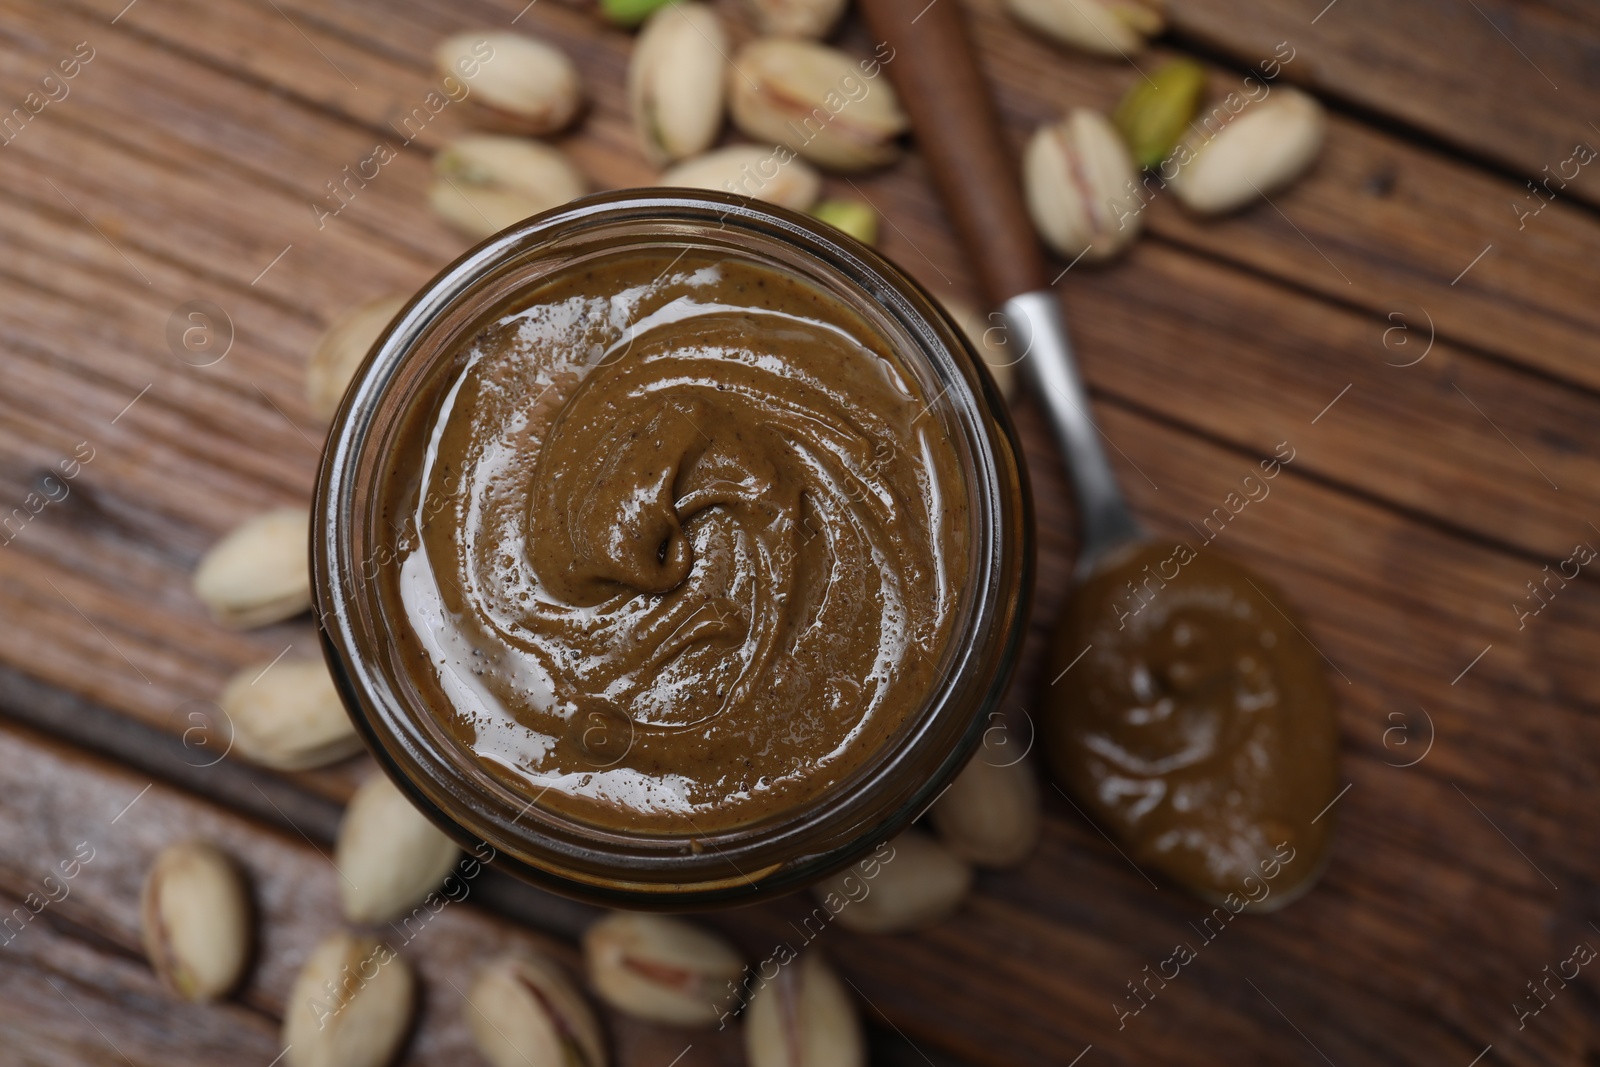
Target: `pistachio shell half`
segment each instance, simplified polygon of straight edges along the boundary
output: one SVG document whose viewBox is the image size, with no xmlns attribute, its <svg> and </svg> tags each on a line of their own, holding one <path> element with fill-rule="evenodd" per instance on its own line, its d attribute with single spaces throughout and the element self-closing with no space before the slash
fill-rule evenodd
<svg viewBox="0 0 1600 1067">
<path fill-rule="evenodd" d="M 1079 107 L 1059 123 L 1040 128 L 1026 146 L 1023 162 L 1024 189 L 1028 209 L 1038 231 L 1055 251 L 1072 261 L 1080 257 L 1092 261 L 1109 259 L 1133 241 L 1143 226 L 1137 183 L 1138 171 L 1120 134 L 1102 113 Z"/>
<path fill-rule="evenodd" d="M 580 173 L 560 150 L 541 143 L 518 138 L 481 135 L 461 138 L 439 153 L 434 160 L 435 181 L 429 187 L 429 202 L 441 217 L 468 237 L 479 239 L 582 195 L 588 188 Z"/>
<path fill-rule="evenodd" d="M 945 308 L 961 328 L 980 358 L 985 364 L 1004 398 L 1010 400 L 1015 396 L 1017 367 L 1021 356 L 1007 345 L 1007 330 L 998 316 L 986 317 L 971 306 L 959 300 L 948 299 L 943 301 Z"/>
<path fill-rule="evenodd" d="M 1327 123 L 1321 105 L 1308 94 L 1283 86 L 1259 103 L 1246 103 L 1234 119 L 1214 131 L 1204 117 L 1163 168 L 1177 167 L 1168 185 L 1187 208 L 1207 216 L 1237 210 L 1261 196 L 1290 183 L 1309 167 L 1320 151 Z"/>
<path fill-rule="evenodd" d="M 317 342 L 307 366 L 306 389 L 312 412 L 318 419 L 327 420 L 333 417 L 354 375 L 379 337 L 409 298 L 402 296 L 385 296 L 356 306 L 338 317 Z"/>
<path fill-rule="evenodd" d="M 1038 783 L 1030 766 L 1024 760 L 1008 763 L 990 762 L 991 757 L 998 760 L 1002 754 L 981 748 L 932 808 L 929 818 L 943 843 L 955 856 L 980 866 L 1004 868 L 1017 865 L 1029 856 L 1037 843 L 1040 831 L 1041 805 Z"/>
<path fill-rule="evenodd" d="M 848 4 L 848 0 L 746 0 L 760 32 L 765 36 L 816 39 L 824 38 L 838 21 Z"/>
<path fill-rule="evenodd" d="M 384 922 L 396 918 L 418 904 L 446 878 L 461 854 L 455 843 L 423 816 L 384 774 L 377 774 L 368 779 L 354 794 L 341 821 L 335 848 L 334 863 L 341 875 L 339 882 L 344 915 L 353 922 Z"/>
<path fill-rule="evenodd" d="M 410 1028 L 415 1001 L 415 980 L 409 967 L 388 945 L 373 938 L 339 932 L 319 944 L 300 970 L 286 1003 L 282 1035 L 287 1067 L 385 1067 L 393 1060 Z"/>
<path fill-rule="evenodd" d="M 845 171 L 858 171 L 891 163 L 899 154 L 897 139 L 910 125 L 887 79 L 867 76 L 858 62 L 841 51 L 809 41 L 769 38 L 749 42 L 734 59 L 729 76 L 730 107 L 735 124 L 753 140 L 778 143 L 825 167 Z"/>
<path fill-rule="evenodd" d="M 627 1014 L 647 1020 L 683 1026 L 709 1026 L 724 1017 L 745 965 L 737 952 L 721 938 L 680 920 L 655 915 L 616 912 L 590 926 L 582 938 L 590 984 L 605 1001 Z"/>
<path fill-rule="evenodd" d="M 517 33 L 497 30 L 481 30 L 455 34 L 442 41 L 435 50 L 435 63 L 441 74 L 458 78 L 467 87 L 466 108 L 482 126 L 536 135 L 551 134 L 567 126 L 581 109 L 582 91 L 577 68 L 566 54 L 548 42 Z"/>
<path fill-rule="evenodd" d="M 233 751 L 253 762 L 278 769 L 295 770 L 318 767 L 352 755 L 362 750 L 362 743 L 351 722 L 325 663 L 319 659 L 256 664 L 239 672 L 230 679 L 218 701 L 232 728 Z"/>
<path fill-rule="evenodd" d="M 1159 34 L 1165 25 L 1164 4 L 1159 0 L 1006 0 L 1010 12 L 1026 25 L 1044 33 L 1058 42 L 1097 55 L 1124 57 L 1142 50 L 1147 38 Z"/>
<path fill-rule="evenodd" d="M 660 182 L 663 186 L 696 188 L 730 192 L 763 200 L 802 212 L 815 203 L 821 189 L 821 176 L 787 148 L 734 145 L 713 151 L 678 164 L 661 175 Z"/>
<path fill-rule="evenodd" d="M 817 952 L 809 951 L 780 968 L 777 977 L 759 988 L 752 998 L 746 1015 L 745 1044 L 750 1067 L 864 1067 L 867 1061 L 865 1044 L 855 1006 L 843 983 Z"/>
<path fill-rule="evenodd" d="M 554 1067 L 602 1067 L 606 1062 L 601 1030 L 587 1003 L 558 966 L 551 961 L 526 951 L 515 951 L 495 959 L 480 972 L 468 992 L 467 1022 L 477 1049 L 493 1067 L 526 1067 L 530 1064 Z"/>
<path fill-rule="evenodd" d="M 704 3 L 680 2 L 658 9 L 646 22 L 635 46 L 629 71 L 629 99 L 635 125 L 648 158 L 658 166 L 705 151 L 716 140 L 723 118 L 727 38 L 716 12 Z"/>
<path fill-rule="evenodd" d="M 202 559 L 193 578 L 194 591 L 219 624 L 236 628 L 250 628 L 286 619 L 307 610 L 311 603 L 308 542 L 310 527 L 309 509 L 283 508 L 266 512 L 241 524 L 211 548 Z"/>
<path fill-rule="evenodd" d="M 891 842 L 892 853 L 882 858 L 874 856 L 818 884 L 813 891 L 823 901 L 830 895 L 850 902 L 836 912 L 839 925 L 858 932 L 889 933 L 918 929 L 947 917 L 959 907 L 969 891 L 972 875 L 970 867 L 924 832 L 910 829 Z M 865 896 L 860 893 L 861 885 L 867 886 Z"/>
<path fill-rule="evenodd" d="M 186 1000 L 207 1001 L 223 996 L 237 985 L 248 957 L 250 943 L 251 907 L 242 874 L 225 853 L 207 842 L 194 840 L 171 844 L 160 853 L 146 877 L 141 896 L 141 935 L 146 955 L 164 984 Z"/>
</svg>

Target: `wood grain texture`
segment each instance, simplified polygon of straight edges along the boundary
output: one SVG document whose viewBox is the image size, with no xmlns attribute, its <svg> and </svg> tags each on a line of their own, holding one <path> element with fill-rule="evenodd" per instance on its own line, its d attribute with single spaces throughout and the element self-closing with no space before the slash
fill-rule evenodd
<svg viewBox="0 0 1600 1067">
<path fill-rule="evenodd" d="M 2 952 L 25 951 L 43 967 L 71 966 L 48 948 L 52 924 L 69 923 L 129 957 L 100 977 L 105 987 L 76 1025 L 67 1013 L 55 1012 L 75 1034 L 100 1026 L 115 1043 L 119 1031 L 138 1041 L 139 1061 L 207 1062 L 202 1041 L 253 1011 L 256 1017 L 240 1028 L 239 1039 L 262 1038 L 245 1047 L 267 1064 L 281 1049 L 275 1031 L 300 965 L 322 939 L 341 928 L 337 901 L 340 875 L 327 857 L 326 847 L 293 834 L 273 832 L 133 773 L 95 761 L 10 727 L 0 727 L 0 763 L 10 787 L 0 803 L 0 896 L 47 895 L 41 886 L 62 860 L 90 855 L 73 878 L 47 894 L 58 898 L 14 931 Z M 138 946 L 138 894 L 150 862 L 165 844 L 191 837 L 210 839 L 238 859 L 251 885 L 258 918 L 256 960 L 237 998 L 197 1024 L 205 1009 L 173 1006 L 173 998 L 152 989 Z M 578 958 L 573 947 L 516 929 L 473 905 L 470 880 L 460 902 L 371 929 L 412 966 L 420 982 L 419 1023 L 403 1063 L 461 1063 L 474 1058 L 466 1027 L 467 991 L 477 968 L 502 951 L 523 947 L 552 956 L 576 973 Z M 667 1063 L 683 1052 L 682 1064 L 740 1063 L 735 1031 L 682 1031 L 606 1016 L 620 1063 Z"/>
<path fill-rule="evenodd" d="M 1105 270 L 1073 269 L 1060 284 L 1111 453 L 1141 519 L 1161 536 L 1186 539 L 1280 440 L 1296 448 L 1295 462 L 1205 550 L 1231 552 L 1283 588 L 1302 610 L 1340 695 L 1347 781 L 1333 866 L 1316 893 L 1276 916 L 1242 918 L 1201 947 L 1203 907 L 1133 870 L 1061 796 L 1051 794 L 1043 847 L 1019 872 L 986 875 L 958 918 L 918 937 L 867 938 L 829 927 L 818 943 L 858 988 L 867 1015 L 935 1061 L 949 1053 L 970 1064 L 1097 1063 L 1470 1063 L 1569 1064 L 1596 1058 L 1594 982 L 1585 974 L 1519 1031 L 1511 1003 L 1594 930 L 1595 822 L 1600 586 L 1585 573 L 1520 622 L 1513 605 L 1581 540 L 1600 545 L 1600 367 L 1599 228 L 1584 179 L 1519 228 L 1510 204 L 1582 115 L 1590 68 L 1575 60 L 1600 29 L 1583 5 L 1475 2 L 1561 85 L 1559 101 L 1472 6 L 1385 8 L 1341 0 L 1312 26 L 1315 3 L 1171 0 L 1177 38 L 1207 47 L 1216 95 L 1287 35 L 1299 50 L 1283 76 L 1328 94 L 1336 106 L 1325 152 L 1307 179 L 1232 219 L 1201 223 L 1158 194 L 1133 254 Z M 323 326 L 357 300 L 416 287 L 465 246 L 423 208 L 430 151 L 469 127 L 448 106 L 409 142 L 396 126 L 430 91 L 429 49 L 455 29 L 511 24 L 555 39 L 579 61 L 592 100 L 582 129 L 559 140 L 598 189 L 650 181 L 623 107 L 628 40 L 577 3 L 247 0 L 77 0 L 49 6 L 0 1 L 0 103 L 18 101 L 80 40 L 96 49 L 65 100 L 51 104 L 0 152 L 0 522 L 81 442 L 94 452 L 67 496 L 11 530 L 0 554 L 0 665 L 73 697 L 36 721 L 144 768 L 134 735 L 107 729 L 101 744 L 62 725 L 91 705 L 173 737 L 239 666 L 317 651 L 306 619 L 240 635 L 215 629 L 188 591 L 187 575 L 207 545 L 239 519 L 307 496 L 322 440 L 300 391 L 304 356 Z M 158 785 L 122 820 L 74 895 L 16 941 L 11 967 L 0 967 L 0 1033 L 27 1063 L 121 1062 L 72 1006 L 78 1004 L 134 1062 L 213 1062 L 232 1034 L 240 1063 L 275 1054 L 276 1016 L 293 963 L 332 922 L 332 875 L 294 825 L 324 848 L 333 810 L 370 766 L 364 759 L 281 779 L 223 762 L 210 779 L 172 772 L 193 794 Z M 272 942 L 240 1007 L 187 1010 L 159 995 L 133 946 L 130 908 L 144 860 L 180 825 L 227 836 L 262 879 Z M 22 896 L 52 862 L 152 779 L 10 728 L 0 731 L 0 894 Z M 1129 65 L 1074 56 L 1017 28 L 992 0 L 963 3 L 1011 147 L 1070 105 L 1108 107 L 1141 75 Z M 885 173 L 828 181 L 829 195 L 870 199 L 885 215 L 883 249 L 941 296 L 972 299 L 978 287 L 915 152 Z M 1028 732 L 1045 632 L 1064 591 L 1074 548 L 1066 489 L 1045 428 L 1025 398 L 1016 406 L 1039 509 L 1040 593 L 1009 723 Z M 431 996 L 413 1061 L 454 1062 L 463 1036 L 447 982 L 503 940 L 534 936 L 570 960 L 570 949 L 469 905 L 417 947 Z M 228 358 L 203 369 L 176 360 L 164 334 L 174 308 L 199 298 L 222 305 L 236 333 Z M 709 918 L 758 960 L 796 935 L 804 898 Z M 1182 939 L 1200 947 L 1198 960 L 1120 1030 L 1114 1005 Z M 333 180 L 382 141 L 398 156 L 325 226 L 313 210 Z M 623 1067 L 664 1067 L 682 1046 L 617 1023 Z M 583 915 L 507 896 L 495 909 L 568 937 Z M 864 56 L 872 39 L 850 20 L 838 40 Z M 0 709 L 40 698 L 0 679 Z M 735 3 L 717 0 L 739 42 L 751 33 Z"/>
<path fill-rule="evenodd" d="M 1512 0 L 1477 0 L 1463 5 L 1441 0 L 1394 5 L 1378 0 L 1315 0 L 1293 3 L 1197 1 L 1172 5 L 1172 23 L 1178 32 L 1250 64 L 1286 39 L 1302 50 L 1304 60 L 1289 75 L 1293 80 L 1394 121 L 1404 123 L 1465 151 L 1533 179 L 1568 156 L 1577 141 L 1600 145 L 1600 135 L 1590 123 L 1600 105 L 1600 76 L 1593 61 L 1600 39 L 1592 8 L 1575 2 L 1529 3 Z M 1566 190 L 1593 203 L 1600 199 L 1600 176 L 1586 170 Z"/>
</svg>

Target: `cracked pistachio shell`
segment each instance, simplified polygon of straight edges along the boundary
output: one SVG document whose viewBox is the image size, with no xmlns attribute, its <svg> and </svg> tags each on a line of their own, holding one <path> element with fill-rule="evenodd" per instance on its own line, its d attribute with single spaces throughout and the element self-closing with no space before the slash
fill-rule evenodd
<svg viewBox="0 0 1600 1067">
<path fill-rule="evenodd" d="M 481 239 L 536 214 L 561 205 L 587 192 L 585 181 L 562 151 L 541 143 L 520 138 L 480 135 L 461 138 L 440 152 L 434 159 L 435 180 L 428 191 L 431 205 L 442 218 L 470 238 Z"/>
<path fill-rule="evenodd" d="M 1060 43 L 1094 54 L 1112 57 L 1124 57 L 1142 50 L 1147 38 L 1160 33 L 1165 26 L 1164 5 L 1160 0 L 1006 0 L 1007 7 L 1018 20 Z"/>
<path fill-rule="evenodd" d="M 1323 108 L 1310 96 L 1293 88 L 1279 87 L 1261 102 L 1247 103 L 1234 119 L 1213 132 L 1206 118 L 1177 149 L 1166 167 L 1178 166 L 1168 185 L 1188 209 L 1207 216 L 1234 211 L 1290 183 L 1309 167 L 1319 152 L 1327 128 Z"/>
<path fill-rule="evenodd" d="M 662 174 L 659 180 L 663 186 L 695 188 L 731 192 L 763 200 L 797 211 L 805 211 L 815 203 L 821 191 L 821 177 L 815 170 L 787 149 L 749 145 L 733 145 L 713 151 L 678 164 Z"/>
<path fill-rule="evenodd" d="M 299 973 L 286 1003 L 282 1036 L 287 1067 L 385 1067 L 393 1061 L 410 1028 L 415 1002 L 415 980 L 409 967 L 388 945 L 373 938 L 339 932 L 317 945 Z"/>
<path fill-rule="evenodd" d="M 842 981 L 818 953 L 812 950 L 780 968 L 776 978 L 757 988 L 746 1013 L 745 1040 L 747 1059 L 751 1067 L 863 1067 L 868 1062 L 860 1022 L 853 1002 Z"/>
<path fill-rule="evenodd" d="M 235 628 L 249 628 L 287 619 L 308 609 L 312 601 L 309 568 L 310 512 L 302 507 L 271 510 L 244 522 L 214 545 L 201 560 L 193 579 L 194 592 L 220 624 Z"/>
<path fill-rule="evenodd" d="M 967 896 L 973 875 L 969 866 L 926 833 L 912 829 L 889 842 L 893 852 L 887 857 L 866 859 L 818 884 L 812 892 L 821 900 L 832 894 L 849 902 L 837 912 L 836 921 L 846 929 L 868 933 L 891 933 L 919 929 L 941 920 L 953 913 Z"/>
<path fill-rule="evenodd" d="M 884 77 L 866 77 L 859 61 L 840 51 L 814 42 L 767 37 L 747 44 L 733 61 L 729 75 L 730 108 L 735 124 L 755 141 L 781 144 L 822 166 L 841 171 L 858 171 L 891 163 L 899 154 L 897 139 L 910 125 L 891 86 Z"/>
<path fill-rule="evenodd" d="M 485 30 L 459 33 L 443 40 L 435 49 L 435 62 L 440 74 L 456 78 L 467 90 L 466 107 L 479 124 L 512 132 L 541 135 L 557 132 L 571 122 L 582 106 L 582 90 L 577 68 L 564 52 L 548 42 L 513 32 Z"/>
<path fill-rule="evenodd" d="M 958 300 L 944 300 L 944 307 L 960 327 L 975 350 L 987 367 L 1002 395 L 1009 402 L 1015 395 L 1018 356 L 1013 353 L 1006 343 L 1007 332 L 999 317 L 987 317 L 971 306 Z"/>
<path fill-rule="evenodd" d="M 744 962 L 732 946 L 719 937 L 683 921 L 658 915 L 616 912 L 591 925 L 582 937 L 589 982 L 601 998 L 622 1012 L 645 1020 L 683 1026 L 710 1026 L 723 1017 L 744 970 Z"/>
<path fill-rule="evenodd" d="M 629 100 L 633 118 L 647 157 L 656 166 L 704 152 L 715 141 L 723 120 L 727 39 L 716 12 L 704 3 L 680 2 L 658 9 L 644 25 L 634 49 L 629 70 Z"/>
<path fill-rule="evenodd" d="M 282 770 L 301 770 L 324 765 L 360 752 L 363 746 L 343 705 L 326 664 L 321 659 L 254 664 L 232 676 L 218 701 L 232 729 L 232 750 L 252 762 Z"/>
<path fill-rule="evenodd" d="M 196 840 L 171 844 L 160 853 L 146 877 L 141 896 L 141 935 L 147 958 L 165 985 L 188 1001 L 209 1001 L 223 996 L 238 984 L 247 960 L 251 937 L 251 908 L 244 880 L 236 865 L 221 850 L 206 842 Z"/>
<path fill-rule="evenodd" d="M 513 951 L 494 960 L 481 970 L 467 993 L 467 1021 L 476 1048 L 492 1067 L 544 1067 L 603 1067 L 607 1063 L 601 1029 L 587 1003 L 559 967 L 551 961 L 527 951 Z"/>
<path fill-rule="evenodd" d="M 1040 836 L 1041 804 L 1038 782 L 1027 761 L 1005 762 L 1016 758 L 1002 748 L 981 748 L 930 811 L 930 819 L 942 842 L 956 856 L 979 866 L 1003 868 L 1018 865 L 1031 854 Z"/>
<path fill-rule="evenodd" d="M 356 306 L 338 317 L 317 342 L 307 366 L 306 391 L 314 416 L 325 421 L 333 417 L 344 394 L 368 352 L 409 298 L 403 296 L 386 296 Z"/>
<path fill-rule="evenodd" d="M 388 922 L 418 905 L 445 880 L 461 854 L 455 843 L 421 814 L 384 774 L 369 777 L 354 794 L 340 823 L 333 862 L 340 873 L 341 902 L 346 918 L 354 922 Z"/>
<path fill-rule="evenodd" d="M 839 20 L 848 4 L 848 0 L 745 0 L 758 28 L 765 36 L 816 39 L 824 38 Z"/>
<path fill-rule="evenodd" d="M 1026 146 L 1023 162 L 1024 191 L 1029 212 L 1041 236 L 1058 253 L 1067 259 L 1108 260 L 1133 241 L 1142 227 L 1141 201 L 1138 196 L 1138 171 L 1119 132 L 1102 113 L 1080 107 L 1058 123 L 1040 128 Z"/>
</svg>

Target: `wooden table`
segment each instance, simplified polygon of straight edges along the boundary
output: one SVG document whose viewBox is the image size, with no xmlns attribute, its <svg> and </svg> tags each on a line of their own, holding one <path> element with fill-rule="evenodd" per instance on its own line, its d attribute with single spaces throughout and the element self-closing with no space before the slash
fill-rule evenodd
<svg viewBox="0 0 1600 1067">
<path fill-rule="evenodd" d="M 1155 531 L 1181 538 L 1282 441 L 1297 457 L 1270 492 L 1226 528 L 1225 547 L 1293 595 L 1337 687 L 1344 743 L 1340 838 L 1322 886 L 1279 915 L 1243 918 L 1207 944 L 1197 901 L 1145 877 L 1052 791 L 1042 847 L 1020 871 L 984 875 L 960 916 L 920 936 L 866 937 L 831 928 L 822 947 L 859 990 L 882 1063 L 1049 1064 L 1581 1064 L 1600 1059 L 1595 976 L 1587 971 L 1535 1001 L 1530 992 L 1583 942 L 1600 946 L 1600 823 L 1593 817 L 1600 734 L 1600 596 L 1592 568 L 1530 594 L 1581 543 L 1600 545 L 1600 166 L 1532 194 L 1525 183 L 1600 140 L 1600 14 L 1581 0 L 1171 0 L 1173 29 L 1141 66 L 1184 51 L 1213 66 L 1217 91 L 1289 42 L 1283 78 L 1316 91 L 1333 112 L 1325 154 L 1308 179 L 1231 220 L 1198 223 L 1158 197 L 1133 254 L 1107 270 L 1072 269 L 1061 284 L 1101 423 L 1137 512 Z M 322 435 L 301 394 L 305 354 L 329 320 L 361 299 L 418 286 L 464 246 L 423 207 L 430 151 L 467 127 L 448 107 L 408 146 L 391 123 L 424 101 L 433 42 L 457 28 L 516 26 L 558 40 L 580 63 L 593 104 L 585 125 L 563 142 L 598 189 L 650 182 L 626 119 L 622 84 L 629 39 L 565 0 L 340 0 L 6 0 L 0 20 L 0 115 L 21 104 L 62 58 L 92 55 L 53 100 L 0 144 L 0 515 L 11 516 L 0 558 L 0 898 L 14 908 L 82 841 L 95 853 L 69 891 L 0 948 L 0 1061 L 21 1064 L 269 1064 L 287 985 L 311 942 L 338 925 L 327 853 L 341 802 L 371 764 L 284 776 L 206 757 L 182 735 L 228 674 L 253 660 L 317 654 L 307 620 L 240 635 L 213 627 L 186 578 L 206 545 L 252 512 L 308 498 Z M 259 967 L 236 1002 L 187 1007 L 160 993 L 136 945 L 136 893 L 145 864 L 161 843 L 198 831 L 220 838 L 250 866 L 265 917 Z M 470 1063 L 456 985 L 495 944 L 537 941 L 566 958 L 590 911 L 491 876 L 405 950 L 426 983 L 425 1014 L 406 1063 Z M 996 0 L 963 1 L 1014 142 L 1069 105 L 1109 106 L 1140 75 L 1131 65 L 1064 54 L 1006 20 Z M 972 280 L 914 154 L 887 171 L 829 187 L 883 211 L 883 249 L 939 294 L 972 299 Z M 1074 550 L 1066 487 L 1037 411 L 1017 402 L 1039 512 L 1040 574 L 1032 643 L 1012 700 L 1019 723 L 1039 684 L 1041 639 L 1059 603 Z M 682 1033 L 610 1019 L 619 1063 L 634 1067 L 739 1062 L 733 1034 Z M 167 334 L 175 308 L 198 299 L 225 309 L 235 334 L 226 359 L 200 368 L 175 359 Z M 793 935 L 791 901 L 706 918 L 759 959 Z M 312 204 L 381 142 L 398 156 L 321 228 Z M 1199 956 L 1120 1029 L 1115 1004 L 1181 941 Z M 64 457 L 82 461 L 64 499 L 25 506 Z M 872 42 L 848 25 L 840 42 L 864 55 Z"/>
</svg>

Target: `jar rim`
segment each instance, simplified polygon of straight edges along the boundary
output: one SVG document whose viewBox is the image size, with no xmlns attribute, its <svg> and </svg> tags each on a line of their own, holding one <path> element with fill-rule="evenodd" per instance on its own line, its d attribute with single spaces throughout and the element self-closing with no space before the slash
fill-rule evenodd
<svg viewBox="0 0 1600 1067">
<path fill-rule="evenodd" d="M 515 874 L 568 896 L 631 907 L 698 907 L 747 901 L 800 887 L 843 865 L 904 828 L 934 800 L 977 745 L 1002 697 L 1020 649 L 1032 584 L 1031 503 L 1021 457 L 1003 400 L 962 332 L 922 287 L 881 256 L 814 218 L 728 194 L 677 189 L 637 189 L 586 197 L 517 224 L 474 246 L 426 284 L 391 322 L 358 371 L 334 420 L 319 473 L 311 538 L 314 588 L 323 647 L 347 710 L 384 770 L 425 814 L 468 848 L 491 847 Z M 935 402 L 946 425 L 958 429 L 970 515 L 970 596 L 943 649 L 945 674 L 904 726 L 837 788 L 768 820 L 702 835 L 635 834 L 583 824 L 526 802 L 518 811 L 513 787 L 441 746 L 429 732 L 429 710 L 383 668 L 378 646 L 387 620 L 366 569 L 373 555 L 375 479 L 395 423 L 412 405 L 406 390 L 477 331 L 509 292 L 526 289 L 562 270 L 566 254 L 620 233 L 632 238 L 720 246 L 759 260 L 785 256 L 842 291 L 855 293 L 897 331 L 885 334 L 905 363 L 921 360 L 943 386 Z"/>
</svg>

